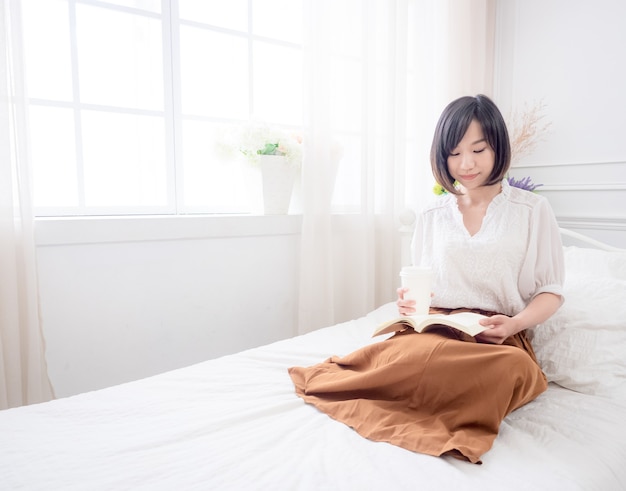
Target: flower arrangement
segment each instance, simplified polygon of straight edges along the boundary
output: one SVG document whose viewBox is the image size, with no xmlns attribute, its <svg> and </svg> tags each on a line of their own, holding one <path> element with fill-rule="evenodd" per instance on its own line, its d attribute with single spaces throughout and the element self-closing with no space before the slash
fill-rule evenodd
<svg viewBox="0 0 626 491">
<path fill-rule="evenodd" d="M 512 177 L 507 177 L 508 182 L 511 186 L 515 187 L 529 191 L 534 191 L 538 187 L 542 186 L 544 184 L 534 184 L 531 179 L 532 178 L 528 176 L 519 180 Z"/>
<path fill-rule="evenodd" d="M 243 155 L 252 165 L 257 165 L 261 155 L 271 155 L 284 156 L 289 164 L 300 166 L 302 158 L 302 138 L 298 135 L 290 133 L 284 130 L 260 123 L 252 123 L 237 128 L 233 131 L 223 131 L 219 139 L 221 149 L 233 154 Z"/>
<path fill-rule="evenodd" d="M 436 183 L 433 188 L 433 193 L 437 195 L 443 195 L 448 193 L 447 191 L 441 184 L 437 183 Z"/>
<path fill-rule="evenodd" d="M 550 129 L 551 123 L 544 120 L 545 116 L 543 113 L 546 106 L 543 102 L 539 102 L 532 105 L 533 106 L 524 105 L 523 110 L 513 112 L 508 125 L 510 129 L 511 139 L 511 158 L 513 164 L 518 161 L 523 157 L 530 154 L 536 147 L 539 141 L 543 140 Z M 521 179 L 516 179 L 513 177 L 507 176 L 508 183 L 512 186 L 527 190 L 532 192 L 538 187 L 542 186 L 542 184 L 534 184 L 529 176 Z"/>
</svg>

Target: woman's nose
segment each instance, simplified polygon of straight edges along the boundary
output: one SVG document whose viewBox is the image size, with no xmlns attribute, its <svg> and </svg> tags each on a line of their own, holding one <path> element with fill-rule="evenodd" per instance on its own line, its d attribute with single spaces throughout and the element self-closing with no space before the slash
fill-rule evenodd
<svg viewBox="0 0 626 491">
<path fill-rule="evenodd" d="M 462 156 L 461 167 L 464 169 L 469 169 L 473 168 L 474 164 L 474 162 L 473 155 L 471 154 L 463 153 Z"/>
</svg>

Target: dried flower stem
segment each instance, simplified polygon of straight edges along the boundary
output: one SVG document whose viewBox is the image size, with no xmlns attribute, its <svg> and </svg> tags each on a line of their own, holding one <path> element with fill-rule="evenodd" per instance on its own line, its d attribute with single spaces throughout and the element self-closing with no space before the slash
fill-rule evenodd
<svg viewBox="0 0 626 491">
<path fill-rule="evenodd" d="M 545 138 L 551 126 L 551 122 L 544 121 L 545 115 L 542 113 L 546 106 L 543 102 L 538 102 L 529 107 L 525 105 L 522 111 L 514 111 L 509 124 L 511 142 L 512 162 L 516 162 L 525 156 L 530 155 L 539 142 Z"/>
</svg>

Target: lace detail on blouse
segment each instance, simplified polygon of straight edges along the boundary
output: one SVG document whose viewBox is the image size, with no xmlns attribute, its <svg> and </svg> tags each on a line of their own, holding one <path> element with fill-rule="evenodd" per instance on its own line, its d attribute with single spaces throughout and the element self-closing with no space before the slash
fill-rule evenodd
<svg viewBox="0 0 626 491">
<path fill-rule="evenodd" d="M 417 222 L 412 248 L 414 264 L 433 267 L 433 306 L 445 308 L 475 308 L 503 313 L 511 316 L 521 311 L 536 294 L 546 291 L 561 295 L 564 275 L 562 248 L 558 227 L 552 211 L 546 199 L 536 194 L 511 187 L 505 179 L 502 184 L 502 191 L 491 202 L 478 232 L 472 237 L 464 226 L 462 215 L 458 208 L 456 196 L 450 194 L 441 197 L 424 209 Z"/>
</svg>

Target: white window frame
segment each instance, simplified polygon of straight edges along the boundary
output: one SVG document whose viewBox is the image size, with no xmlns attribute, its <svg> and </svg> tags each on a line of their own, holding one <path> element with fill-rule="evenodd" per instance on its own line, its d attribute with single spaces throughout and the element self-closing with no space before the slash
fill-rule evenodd
<svg viewBox="0 0 626 491">
<path fill-rule="evenodd" d="M 302 45 L 255 35 L 252 31 L 253 2 L 248 0 L 248 14 L 247 33 L 180 19 L 176 0 L 162 0 L 160 13 L 92 0 L 68 0 L 72 73 L 72 101 L 68 102 L 33 98 L 29 100 L 29 105 L 67 108 L 73 111 L 74 120 L 78 206 L 37 206 L 34 210 L 37 217 L 99 216 L 130 215 L 161 215 L 216 214 L 209 206 L 192 206 L 184 204 L 182 138 L 184 120 L 197 120 L 215 123 L 229 123 L 246 122 L 213 117 L 182 114 L 181 99 L 180 40 L 180 26 L 186 25 L 246 38 L 248 47 L 248 71 L 249 115 L 254 111 L 254 74 L 253 70 L 254 56 L 253 46 L 255 41 L 274 44 L 302 51 Z M 77 3 L 161 20 L 162 41 L 164 106 L 162 111 L 94 105 L 80 102 L 78 66 L 76 10 Z M 167 204 L 162 206 L 86 206 L 85 193 L 82 126 L 82 112 L 86 110 L 162 117 L 164 122 L 167 199 Z M 232 212 L 218 212 L 217 214 L 230 213 L 250 214 L 247 210 L 233 208 Z"/>
</svg>

